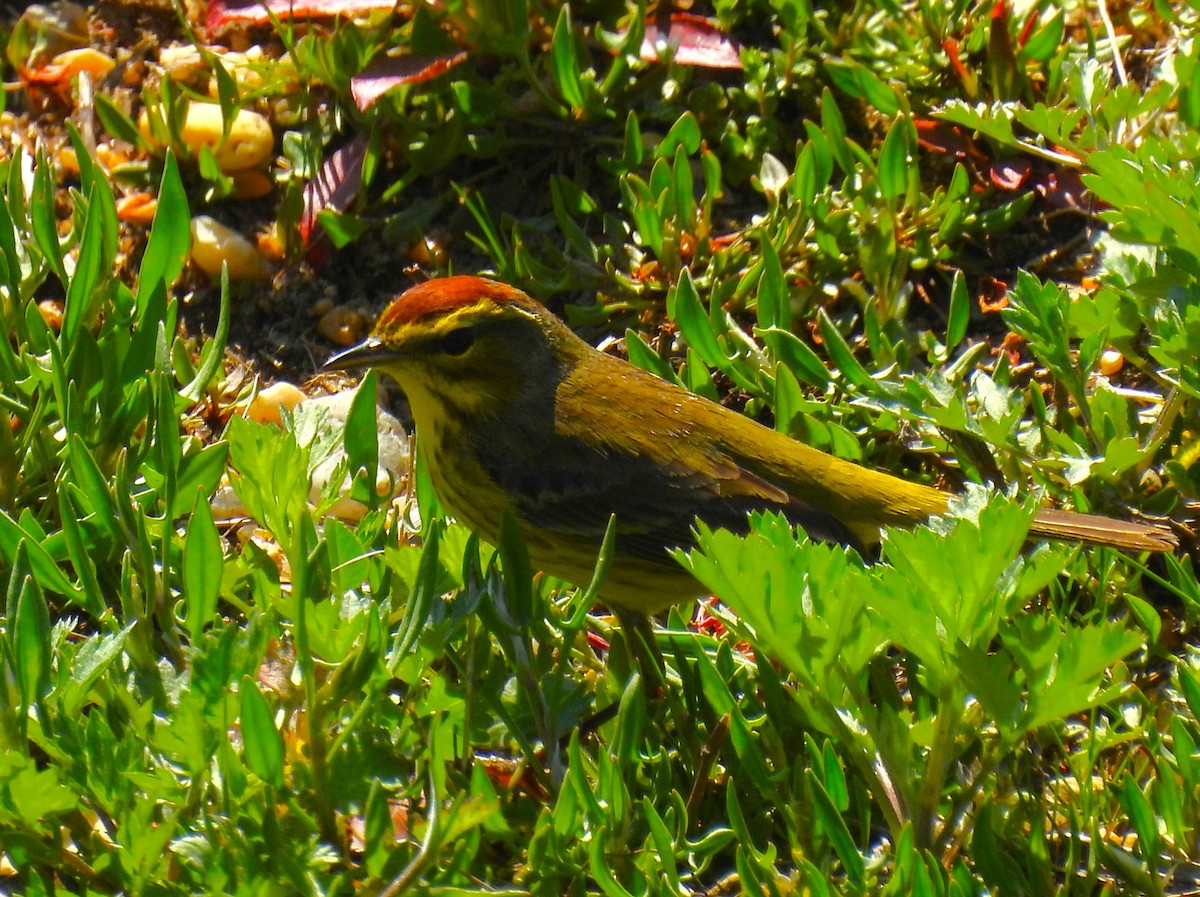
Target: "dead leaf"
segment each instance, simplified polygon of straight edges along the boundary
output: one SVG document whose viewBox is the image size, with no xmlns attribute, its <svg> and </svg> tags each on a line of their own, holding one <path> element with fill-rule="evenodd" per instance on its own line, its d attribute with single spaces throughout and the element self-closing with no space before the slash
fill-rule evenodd
<svg viewBox="0 0 1200 897">
<path fill-rule="evenodd" d="M 361 185 L 362 166 L 368 145 L 368 135 L 360 134 L 328 157 L 314 179 L 307 184 L 303 191 L 303 207 L 299 224 L 300 235 L 306 245 L 310 244 L 318 232 L 317 215 L 326 209 L 341 213 L 348 208 L 356 196 Z"/>
<path fill-rule="evenodd" d="M 680 65 L 696 67 L 727 69 L 739 69 L 743 67 L 740 58 L 741 44 L 708 19 L 688 13 L 674 13 L 666 20 L 647 21 L 639 55 L 644 61 L 655 62 L 667 56 Z"/>
<path fill-rule="evenodd" d="M 386 92 L 400 85 L 424 82 L 440 75 L 464 61 L 468 56 L 464 50 L 452 54 L 434 55 L 407 54 L 396 56 L 386 56 L 367 65 L 360 74 L 351 79 L 351 92 L 359 111 L 365 111 Z"/>
<path fill-rule="evenodd" d="M 390 10 L 396 7 L 394 0 L 244 0 L 232 3 L 214 0 L 209 5 L 205 26 L 211 32 L 218 32 L 231 25 L 270 25 L 272 16 L 284 22 L 300 19 L 313 19 L 332 18 L 336 16 L 362 17 L 374 12 Z"/>
</svg>

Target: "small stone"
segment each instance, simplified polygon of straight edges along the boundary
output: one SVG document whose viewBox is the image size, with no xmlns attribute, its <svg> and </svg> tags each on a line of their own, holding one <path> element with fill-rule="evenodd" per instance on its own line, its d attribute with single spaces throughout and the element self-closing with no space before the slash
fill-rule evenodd
<svg viewBox="0 0 1200 897">
<path fill-rule="evenodd" d="M 285 381 L 279 381 L 257 393 L 246 410 L 246 417 L 251 420 L 262 423 L 282 424 L 282 408 L 290 411 L 307 398 L 306 394 L 293 384 Z"/>
<path fill-rule="evenodd" d="M 1114 348 L 1108 348 L 1102 353 L 1099 365 L 1101 373 L 1106 376 L 1110 376 L 1115 374 L 1122 370 L 1125 360 L 1123 354 L 1118 350 Z"/>
<path fill-rule="evenodd" d="M 360 313 L 346 306 L 335 306 L 322 315 L 317 325 L 318 333 L 337 346 L 348 347 L 362 340 L 366 327 L 366 321 Z"/>
<path fill-rule="evenodd" d="M 192 244 L 191 251 L 192 259 L 201 270 L 213 277 L 220 275 L 223 262 L 228 266 L 229 276 L 232 281 L 239 281 L 265 278 L 269 272 L 265 261 L 245 237 L 208 216 L 197 216 L 191 221 Z"/>
<path fill-rule="evenodd" d="M 38 302 L 37 306 L 38 310 L 48 327 L 56 331 L 61 330 L 63 321 L 64 305 L 63 301 L 58 299 L 47 299 Z"/>
</svg>

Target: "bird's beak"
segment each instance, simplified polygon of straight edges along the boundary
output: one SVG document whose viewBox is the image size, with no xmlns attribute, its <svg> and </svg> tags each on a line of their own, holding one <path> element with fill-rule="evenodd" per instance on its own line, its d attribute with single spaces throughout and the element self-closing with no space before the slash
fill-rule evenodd
<svg viewBox="0 0 1200 897">
<path fill-rule="evenodd" d="M 387 349 L 377 337 L 371 337 L 361 343 L 334 355 L 321 366 L 325 370 L 348 370 L 378 365 L 394 359 L 397 355 L 394 351 Z"/>
</svg>

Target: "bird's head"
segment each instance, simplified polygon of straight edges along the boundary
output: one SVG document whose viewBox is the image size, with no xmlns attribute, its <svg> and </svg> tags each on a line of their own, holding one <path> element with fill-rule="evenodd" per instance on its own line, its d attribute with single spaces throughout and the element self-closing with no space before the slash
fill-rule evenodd
<svg viewBox="0 0 1200 897">
<path fill-rule="evenodd" d="M 428 281 L 406 291 L 385 310 L 367 340 L 330 358 L 324 367 L 340 369 L 374 367 L 393 378 L 407 394 L 419 427 L 426 414 L 439 416 L 451 410 L 467 415 L 500 413 L 513 400 L 543 387 L 552 391 L 564 371 L 576 362 L 585 344 L 542 305 L 514 287 L 479 277 L 456 276 Z"/>
</svg>

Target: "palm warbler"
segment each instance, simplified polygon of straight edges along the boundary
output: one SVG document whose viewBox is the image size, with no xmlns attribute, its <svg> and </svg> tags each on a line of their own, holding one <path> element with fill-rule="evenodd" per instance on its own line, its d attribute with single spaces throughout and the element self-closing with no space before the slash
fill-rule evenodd
<svg viewBox="0 0 1200 897">
<path fill-rule="evenodd" d="M 691 545 L 694 520 L 744 533 L 750 510 L 780 510 L 814 539 L 860 546 L 878 543 L 882 526 L 913 525 L 946 511 L 949 493 L 867 469 L 812 448 L 591 347 L 540 304 L 515 288 L 479 277 L 457 276 L 419 284 L 396 299 L 380 318 L 370 339 L 331 358 L 327 368 L 377 367 L 396 381 L 409 399 L 422 453 L 440 498 L 453 513 L 486 538 L 495 539 L 506 510 L 518 521 L 534 565 L 572 582 L 589 581 L 611 513 L 617 516 L 616 553 L 601 591 L 607 601 L 624 608 L 649 613 L 701 593 L 703 588 L 668 555 L 668 548 Z M 1172 550 L 1176 538 L 1164 527 L 1046 509 L 1033 522 L 1032 535 L 1156 551 Z"/>
</svg>

